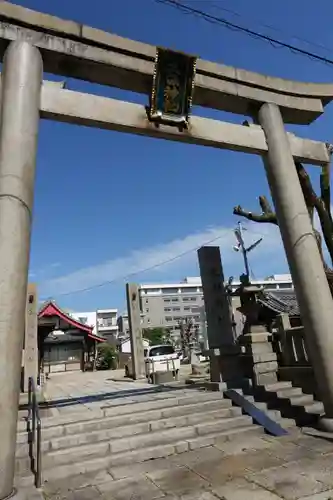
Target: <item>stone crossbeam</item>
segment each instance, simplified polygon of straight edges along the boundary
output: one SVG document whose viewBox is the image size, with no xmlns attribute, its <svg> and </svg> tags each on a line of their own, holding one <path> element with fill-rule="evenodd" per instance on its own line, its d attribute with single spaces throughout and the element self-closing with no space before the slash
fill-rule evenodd
<svg viewBox="0 0 333 500">
<path fill-rule="evenodd" d="M 72 77 L 146 94 L 150 93 L 156 47 L 151 45 L 127 39 L 93 28 L 21 7 L 5 1 L 0 1 L 0 58 L 9 42 L 17 39 L 29 41 L 40 48 L 43 58 L 44 68 L 46 72 Z M 286 123 L 308 124 L 317 118 L 323 111 L 323 106 L 333 99 L 333 85 L 296 82 L 268 76 L 198 59 L 194 98 L 194 104 L 249 116 L 255 115 L 263 102 L 273 102 L 279 106 Z"/>
<path fill-rule="evenodd" d="M 157 127 L 147 120 L 145 106 L 85 93 L 62 89 L 60 84 L 44 83 L 42 88 L 41 107 L 41 116 L 45 118 L 75 124 L 148 136 L 181 142 L 213 147 L 217 148 L 261 155 L 267 152 L 267 145 L 263 131 L 260 126 L 249 126 L 233 124 L 211 119 L 196 116 L 192 116 L 189 131 L 179 132 L 176 128 L 161 125 Z M 292 153 L 295 160 L 309 164 L 322 165 L 331 160 L 325 143 L 297 137 L 292 134 L 288 134 Z"/>
</svg>

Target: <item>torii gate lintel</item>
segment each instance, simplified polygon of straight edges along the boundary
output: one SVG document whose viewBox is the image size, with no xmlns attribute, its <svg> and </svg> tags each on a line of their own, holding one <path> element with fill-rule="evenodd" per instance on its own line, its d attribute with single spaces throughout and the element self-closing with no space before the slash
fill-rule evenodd
<svg viewBox="0 0 333 500">
<path fill-rule="evenodd" d="M 333 420 L 333 343 L 330 337 L 333 320 L 332 300 L 294 164 L 294 157 L 319 165 L 328 164 L 330 156 L 325 143 L 303 140 L 285 132 L 284 122 L 309 124 L 323 112 L 323 106 L 333 98 L 333 85 L 305 84 L 285 81 L 198 60 L 194 103 L 199 104 L 244 114 L 253 113 L 260 126 L 246 127 L 193 117 L 188 131 L 178 132 L 172 127 L 155 128 L 142 113 L 142 107 L 129 103 L 115 103 L 100 97 L 77 93 L 42 83 L 42 71 L 49 71 L 53 68 L 65 76 L 78 76 L 85 79 L 145 92 L 154 70 L 151 47 L 70 22 L 39 13 L 5 2 L 0 2 L 0 51 L 9 44 L 4 59 L 1 87 L 0 160 L 0 312 L 0 409 L 2 436 L 0 451 L 0 500 L 12 495 L 15 466 L 16 425 L 19 394 L 19 380 L 28 270 L 38 126 L 40 116 L 137 133 L 249 152 L 262 155 L 300 308 L 305 324 L 305 330 L 311 350 L 315 372 L 329 422 Z M 101 108 L 106 103 L 113 114 L 111 120 Z M 121 117 L 115 116 L 121 108 L 127 112 Z"/>
</svg>

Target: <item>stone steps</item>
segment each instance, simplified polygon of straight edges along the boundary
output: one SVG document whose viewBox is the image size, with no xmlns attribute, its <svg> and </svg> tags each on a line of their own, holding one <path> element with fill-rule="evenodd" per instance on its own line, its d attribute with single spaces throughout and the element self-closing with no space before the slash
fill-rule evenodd
<svg viewBox="0 0 333 500">
<path fill-rule="evenodd" d="M 230 429 L 248 426 L 252 424 L 252 419 L 245 415 L 236 417 L 222 418 L 217 421 L 210 421 L 195 425 L 180 427 L 159 431 L 146 432 L 125 437 L 115 438 L 109 440 L 107 435 L 103 441 L 103 436 L 100 436 L 100 441 L 93 443 L 77 445 L 46 452 L 43 453 L 43 469 L 50 468 L 59 465 L 71 464 L 76 460 L 78 456 L 82 459 L 87 458 L 95 458 L 121 452 L 127 452 L 154 446 L 171 443 L 225 431 Z M 26 454 L 18 456 L 19 461 L 21 457 L 25 461 Z"/>
<path fill-rule="evenodd" d="M 68 430 L 64 426 L 65 435 L 48 439 L 43 435 L 42 451 L 44 452 L 60 450 L 82 445 L 95 443 L 108 440 L 113 440 L 126 437 L 129 438 L 136 435 L 152 433 L 159 430 L 174 429 L 199 424 L 204 420 L 205 422 L 210 421 L 223 420 L 241 415 L 241 409 L 236 407 L 225 408 L 221 403 L 218 409 L 190 414 L 153 420 L 146 419 L 146 422 L 136 423 L 127 423 L 127 425 L 116 425 L 109 419 L 99 422 L 99 426 L 94 429 L 86 430 L 81 428 L 78 433 L 72 433 L 68 434 Z M 28 445 L 23 446 L 21 442 L 18 446 L 16 456 L 21 457 L 26 455 Z M 94 422 L 89 422 L 92 426 Z M 27 436 L 23 434 L 22 438 Z"/>
<path fill-rule="evenodd" d="M 56 419 L 43 421 L 43 427 L 42 431 L 43 441 L 47 441 L 52 439 L 57 438 L 85 433 L 91 433 L 100 430 L 114 428 L 126 425 L 134 425 L 151 421 L 151 426 L 154 427 L 154 421 L 165 421 L 179 417 L 185 419 L 189 416 L 216 411 L 230 411 L 231 406 L 229 401 L 225 400 L 220 396 L 215 395 L 213 399 L 205 400 L 201 402 L 190 403 L 180 406 L 167 407 L 165 408 L 161 407 L 143 412 L 136 410 L 135 406 L 129 413 L 101 418 L 101 416 L 87 420 L 63 422 L 63 419 L 60 425 Z M 27 443 L 27 434 L 24 430 L 17 434 L 17 444 Z M 72 421 L 72 415 L 68 418 Z"/>
<path fill-rule="evenodd" d="M 169 391 L 165 394 L 154 394 L 145 397 L 143 402 L 139 397 L 134 401 L 123 399 L 111 402 L 100 410 L 70 413 L 56 417 L 45 418 L 42 422 L 42 455 L 43 477 L 47 479 L 58 475 L 65 478 L 77 473 L 96 467 L 111 467 L 145 461 L 212 445 L 219 439 L 228 441 L 243 434 L 264 432 L 262 428 L 253 424 L 251 417 L 242 414 L 241 409 L 233 406 L 230 400 L 224 399 L 222 393 L 193 389 Z M 19 424 L 16 463 L 16 474 L 28 483 L 30 479 L 30 461 L 28 457 L 28 446 L 25 425 Z"/>
<path fill-rule="evenodd" d="M 244 396 L 244 397 L 262 411 L 274 421 L 280 424 L 283 428 L 287 429 L 292 428 L 296 426 L 295 420 L 290 418 L 284 418 L 279 410 L 269 409 L 268 410 L 267 403 L 263 402 L 256 402 L 253 396 L 245 395 Z"/>
<path fill-rule="evenodd" d="M 252 388 L 249 384 L 244 389 L 245 394 L 250 394 L 254 399 L 257 405 L 260 403 L 265 403 L 267 410 L 265 410 L 268 415 L 270 411 L 278 411 L 282 419 L 294 420 L 295 424 L 300 427 L 307 425 L 315 424 L 319 415 L 323 412 L 324 408 L 322 403 L 315 400 L 313 394 L 305 394 L 300 387 L 294 387 L 291 382 L 284 381 Z"/>
<path fill-rule="evenodd" d="M 235 428 L 200 436 L 184 439 L 171 443 L 166 443 L 139 449 L 111 454 L 100 457 L 90 457 L 83 460 L 73 462 L 69 469 L 68 464 L 43 469 L 43 480 L 49 482 L 61 479 L 65 479 L 70 476 L 79 475 L 100 470 L 106 470 L 112 467 L 116 467 L 140 463 L 190 451 L 208 446 L 212 446 L 217 442 L 221 443 L 222 441 L 229 442 L 240 439 L 242 435 L 247 436 L 260 435 L 264 432 L 262 427 L 251 424 L 243 427 Z"/>
</svg>

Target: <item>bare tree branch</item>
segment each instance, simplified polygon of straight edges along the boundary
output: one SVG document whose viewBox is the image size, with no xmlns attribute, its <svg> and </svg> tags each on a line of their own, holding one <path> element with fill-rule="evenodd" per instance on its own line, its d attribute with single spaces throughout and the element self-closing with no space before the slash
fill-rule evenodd
<svg viewBox="0 0 333 500">
<path fill-rule="evenodd" d="M 330 182 L 330 163 L 325 164 L 322 168 L 320 179 L 321 199 L 323 200 L 325 207 L 326 210 L 329 216 L 332 226 L 333 228 L 333 222 L 331 212 L 331 203 Z"/>
<path fill-rule="evenodd" d="M 270 204 L 265 196 L 259 196 L 259 203 L 262 209 L 262 213 L 260 214 L 255 213 L 244 210 L 240 205 L 234 207 L 233 211 L 234 215 L 238 215 L 252 221 L 262 223 L 270 223 L 278 225 L 276 214 L 272 210 Z"/>
<path fill-rule="evenodd" d="M 317 196 L 314 190 L 309 176 L 304 168 L 301 164 L 297 163 L 296 168 L 306 203 L 308 207 L 311 216 L 310 209 L 312 212 L 312 224 L 313 222 L 313 209 L 315 208 L 317 212 L 321 226 L 326 246 L 332 262 L 333 262 L 333 227 L 330 209 L 327 211 L 324 200 L 321 197 Z M 323 182 L 327 183 L 327 179 Z"/>
<path fill-rule="evenodd" d="M 333 221 L 330 204 L 331 203 L 330 188 L 330 168 L 329 164 L 325 165 L 322 170 L 320 181 L 321 195 L 317 195 L 313 187 L 309 176 L 302 164 L 296 162 L 296 168 L 306 205 L 308 209 L 312 224 L 314 224 L 314 209 L 317 212 L 326 246 L 333 263 Z M 270 204 L 265 196 L 259 196 L 259 202 L 262 212 L 256 213 L 244 210 L 240 205 L 234 207 L 233 212 L 234 214 L 255 222 L 262 223 L 270 223 L 278 225 L 278 221 L 275 213 L 272 209 Z M 323 253 L 322 246 L 322 238 L 320 233 L 313 227 L 314 232 L 332 295 L 333 297 L 333 270 L 326 264 Z"/>
</svg>

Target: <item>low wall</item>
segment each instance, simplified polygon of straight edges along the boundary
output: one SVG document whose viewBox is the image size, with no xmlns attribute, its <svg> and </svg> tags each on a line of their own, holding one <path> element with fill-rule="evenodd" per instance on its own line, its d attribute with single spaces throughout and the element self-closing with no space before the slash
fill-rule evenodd
<svg viewBox="0 0 333 500">
<path fill-rule="evenodd" d="M 274 334 L 274 348 L 277 354 L 278 364 L 278 376 L 280 380 L 286 381 L 290 381 L 295 385 L 301 387 L 304 392 L 317 395 L 318 391 L 307 345 L 303 326 L 291 326 L 289 319 L 287 315 L 281 315 L 277 323 L 277 330 Z"/>
<path fill-rule="evenodd" d="M 47 374 L 52 373 L 80 371 L 81 369 L 81 362 L 79 361 L 70 361 L 72 362 L 52 363 L 45 363 L 44 366 L 44 373 Z"/>
</svg>

